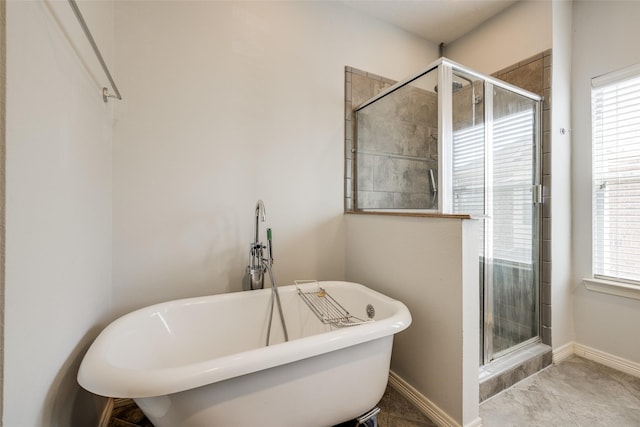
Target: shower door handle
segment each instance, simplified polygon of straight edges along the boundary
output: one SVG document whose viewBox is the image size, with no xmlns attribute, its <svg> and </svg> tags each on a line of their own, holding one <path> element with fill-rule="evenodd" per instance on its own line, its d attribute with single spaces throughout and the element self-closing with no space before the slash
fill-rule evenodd
<svg viewBox="0 0 640 427">
<path fill-rule="evenodd" d="M 534 205 L 541 204 L 543 200 L 543 188 L 541 184 L 537 184 L 532 186 L 532 202 Z"/>
</svg>

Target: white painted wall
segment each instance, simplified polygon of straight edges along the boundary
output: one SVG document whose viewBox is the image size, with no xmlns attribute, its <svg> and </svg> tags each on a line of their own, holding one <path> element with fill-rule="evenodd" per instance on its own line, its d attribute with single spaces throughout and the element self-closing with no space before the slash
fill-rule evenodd
<svg viewBox="0 0 640 427">
<path fill-rule="evenodd" d="M 478 233 L 476 221 L 453 219 L 399 217 L 372 215 L 348 215 L 346 252 L 347 268 L 347 280 L 361 283 L 405 303 L 412 314 L 412 326 L 395 336 L 392 360 L 392 370 L 461 426 L 477 421 L 479 413 L 479 369 L 478 320 L 479 316 Z"/>
<path fill-rule="evenodd" d="M 446 46 L 444 55 L 453 60 L 485 74 L 490 74 L 514 64 L 522 60 L 546 50 L 552 47 L 552 1 L 521 0 L 498 15 L 490 19 L 473 31 Z"/>
<path fill-rule="evenodd" d="M 637 24 L 637 18 L 640 14 L 640 3 L 620 1 L 597 2 L 577 1 L 573 3 L 572 114 L 573 131 L 572 140 L 572 196 L 573 212 L 572 217 L 573 281 L 576 342 L 640 364 L 640 342 L 637 338 L 637 326 L 640 322 L 640 301 L 588 291 L 584 287 L 580 280 L 591 275 L 591 142 L 590 87 L 591 78 L 612 71 L 640 62 L 640 54 L 636 42 L 640 36 L 640 29 Z"/>
<path fill-rule="evenodd" d="M 114 133 L 114 307 L 117 314 L 152 303 L 175 298 L 240 290 L 253 232 L 255 202 L 261 197 L 266 205 L 267 225 L 273 228 L 276 263 L 273 270 L 280 284 L 290 283 L 295 279 L 342 279 L 345 275 L 343 200 L 344 153 L 344 65 L 348 65 L 399 80 L 435 60 L 438 47 L 371 18 L 364 17 L 337 2 L 164 2 L 115 2 L 117 73 L 125 100 L 117 105 Z"/>
<path fill-rule="evenodd" d="M 552 345 L 555 350 L 575 339 L 571 277 L 571 233 L 572 225 L 571 180 L 571 133 L 567 132 L 563 135 L 559 129 L 571 130 L 571 53 L 572 1 L 554 1 L 552 5 L 553 9 L 552 92 L 552 108 L 550 120 L 551 155 L 551 232 L 552 244 L 551 293 Z"/>
<path fill-rule="evenodd" d="M 95 423 L 97 401 L 79 389 L 75 379 L 79 360 L 87 346 L 110 315 L 111 303 L 111 159 L 112 119 L 111 108 L 102 102 L 100 88 L 82 63 L 96 59 L 82 54 L 87 49 L 78 43 L 77 52 L 70 44 L 84 41 L 73 37 L 75 21 L 66 2 L 12 1 L 7 3 L 6 224 L 6 251 L 3 426 L 85 426 Z M 111 52 L 113 15 L 111 2 L 92 2 L 81 5 L 90 20 L 100 15 L 99 21 L 89 21 L 107 55 Z"/>
</svg>

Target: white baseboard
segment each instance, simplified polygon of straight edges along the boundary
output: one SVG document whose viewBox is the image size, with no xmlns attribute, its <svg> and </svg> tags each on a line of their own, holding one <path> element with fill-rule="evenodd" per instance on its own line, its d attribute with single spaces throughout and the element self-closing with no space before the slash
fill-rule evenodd
<svg viewBox="0 0 640 427">
<path fill-rule="evenodd" d="M 482 419 L 479 417 L 474 420 L 466 425 L 465 427 L 482 427 Z"/>
<path fill-rule="evenodd" d="M 575 354 L 575 342 L 570 342 L 552 351 L 553 363 L 557 364 L 565 360 Z"/>
<path fill-rule="evenodd" d="M 574 342 L 570 342 L 553 350 L 553 364 L 559 363 L 573 355 L 576 355 L 612 368 L 636 377 L 640 377 L 640 363 L 634 362 L 597 349 L 593 348 Z"/>
<path fill-rule="evenodd" d="M 589 347 L 576 343 L 574 343 L 575 354 L 601 364 L 626 373 L 636 377 L 640 377 L 640 364 L 605 352 Z"/>
<path fill-rule="evenodd" d="M 390 371 L 389 380 L 389 384 L 404 397 L 408 400 L 436 424 L 440 427 L 461 427 L 461 425 L 444 411 L 404 380 L 392 371 Z M 477 418 L 464 427 L 482 427 L 482 422 L 481 418 Z"/>
</svg>

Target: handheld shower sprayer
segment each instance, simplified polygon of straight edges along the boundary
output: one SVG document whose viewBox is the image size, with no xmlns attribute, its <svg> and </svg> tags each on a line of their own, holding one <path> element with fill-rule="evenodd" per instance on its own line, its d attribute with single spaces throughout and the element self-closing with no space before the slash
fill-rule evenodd
<svg viewBox="0 0 640 427">
<path fill-rule="evenodd" d="M 273 248 L 272 233 L 271 228 L 267 228 L 267 239 L 268 257 L 269 263 L 272 265 L 274 261 L 273 254 Z"/>
</svg>

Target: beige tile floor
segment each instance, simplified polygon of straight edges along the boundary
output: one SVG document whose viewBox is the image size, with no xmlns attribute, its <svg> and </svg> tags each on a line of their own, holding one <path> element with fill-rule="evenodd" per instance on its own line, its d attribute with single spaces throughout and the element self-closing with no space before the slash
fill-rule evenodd
<svg viewBox="0 0 640 427">
<path fill-rule="evenodd" d="M 510 388 L 480 404 L 480 414 L 483 427 L 640 427 L 640 379 L 586 359 L 574 356 L 557 365 L 553 365 L 516 384 Z M 379 405 L 382 410 L 378 419 L 380 427 L 436 426 L 394 390 L 389 388 Z"/>
<path fill-rule="evenodd" d="M 625 427 L 640 426 L 640 378 L 635 377 L 576 356 L 552 366 L 518 383 L 509 389 L 482 403 L 480 407 L 480 414 L 484 427 L 554 427 Z"/>
</svg>

